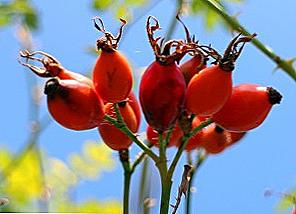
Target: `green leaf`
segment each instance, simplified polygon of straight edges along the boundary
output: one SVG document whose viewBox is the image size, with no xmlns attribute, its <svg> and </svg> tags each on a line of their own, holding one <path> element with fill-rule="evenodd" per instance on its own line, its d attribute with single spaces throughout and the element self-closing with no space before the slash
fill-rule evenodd
<svg viewBox="0 0 296 214">
<path fill-rule="evenodd" d="M 207 6 L 202 0 L 192 0 L 190 7 L 192 15 L 193 14 L 200 14 L 203 16 L 204 20 L 205 27 L 209 30 L 211 30 L 218 24 L 224 23 L 222 21 L 222 19 L 219 19 L 219 15 L 217 14 L 209 8 Z M 241 3 L 245 0 L 212 0 L 213 2 L 214 3 L 225 9 L 227 5 L 227 4 L 240 3 Z"/>
<path fill-rule="evenodd" d="M 10 24 L 11 20 L 11 16 L 7 16 L 3 15 L 3 17 L 1 13 L 0 18 L 0 27 L 3 27 Z"/>
<path fill-rule="evenodd" d="M 148 1 L 146 0 L 125 0 L 125 3 L 130 6 L 138 6 L 136 7 L 142 6 Z"/>
<path fill-rule="evenodd" d="M 97 10 L 104 10 L 110 7 L 115 1 L 109 0 L 93 0 L 92 5 L 93 8 Z"/>
<path fill-rule="evenodd" d="M 24 18 L 23 21 L 26 26 L 28 26 L 29 29 L 33 30 L 37 29 L 38 25 L 38 18 L 37 14 L 33 11 L 29 12 L 24 14 Z"/>
<path fill-rule="evenodd" d="M 116 17 L 124 19 L 127 21 L 130 20 L 132 15 L 130 11 L 126 5 L 124 4 L 120 4 L 115 13 L 116 15 Z"/>
<path fill-rule="evenodd" d="M 208 30 L 212 30 L 215 26 L 220 20 L 219 19 L 219 15 L 215 13 L 215 12 L 211 10 L 207 10 L 206 12 L 205 19 L 205 25 Z"/>
</svg>

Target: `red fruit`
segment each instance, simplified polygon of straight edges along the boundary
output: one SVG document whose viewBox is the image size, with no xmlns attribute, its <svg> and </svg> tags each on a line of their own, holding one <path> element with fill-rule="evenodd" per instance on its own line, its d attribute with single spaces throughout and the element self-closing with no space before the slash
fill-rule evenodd
<svg viewBox="0 0 296 214">
<path fill-rule="evenodd" d="M 132 140 L 117 128 L 113 125 L 107 122 L 106 122 L 99 124 L 99 132 L 105 144 L 109 147 L 114 150 L 121 150 L 128 149 L 131 144 L 132 144 Z M 119 109 L 124 121 L 129 129 L 133 132 L 137 132 L 137 126 L 138 128 L 137 120 L 135 114 L 133 110 L 128 102 L 123 102 L 119 104 Z M 113 118 L 117 118 L 112 103 L 108 103 L 105 107 L 105 113 L 108 115 L 112 116 Z"/>
<path fill-rule="evenodd" d="M 135 114 L 138 124 L 137 130 L 139 128 L 141 121 L 141 112 L 140 105 L 134 93 L 132 91 L 128 97 L 128 102 L 131 107 L 133 110 Z"/>
<path fill-rule="evenodd" d="M 282 96 L 276 90 L 271 87 L 263 87 L 258 85 L 252 84 L 242 84 L 233 88 L 232 96 L 231 97 L 220 111 L 213 115 L 212 118 L 215 122 L 225 129 L 229 131 L 233 131 L 240 132 L 248 131 L 257 127 L 264 121 L 272 107 L 275 103 L 280 103 Z"/>
<path fill-rule="evenodd" d="M 130 94 L 133 82 L 132 74 L 132 70 L 126 58 L 117 50 L 117 46 L 121 36 L 122 28 L 126 23 L 123 19 L 119 34 L 116 38 L 111 33 L 105 31 L 102 20 L 98 18 L 102 25 L 100 28 L 95 21 L 95 27 L 100 31 L 104 33 L 104 37 L 97 41 L 97 46 L 98 50 L 102 50 L 100 55 L 96 62 L 93 72 L 93 79 L 96 91 L 97 91 L 104 101 L 115 103 L 120 102 L 126 99 Z"/>
<path fill-rule="evenodd" d="M 296 208 L 294 208 L 291 213 L 292 214 L 296 214 Z"/>
<path fill-rule="evenodd" d="M 61 80 L 57 78 L 52 78 L 46 82 L 45 90 L 44 93 L 47 94 L 47 102 L 49 111 L 52 116 L 58 123 L 67 128 L 75 130 L 83 130 L 90 129 L 96 127 L 98 123 L 102 121 L 104 115 L 103 106 L 102 100 L 98 97 L 93 87 L 85 83 L 74 80 Z"/>
<path fill-rule="evenodd" d="M 168 147 L 174 146 L 179 140 L 182 137 L 183 133 L 179 126 L 177 125 L 175 125 L 174 129 L 171 135 L 171 137 L 167 146 Z M 159 136 L 158 132 L 154 130 L 149 126 L 147 126 L 147 128 L 146 132 L 148 141 L 154 145 L 155 146 L 159 147 L 158 142 L 158 136 Z M 163 139 L 165 140 L 167 136 L 167 132 L 166 131 L 163 135 Z"/>
<path fill-rule="evenodd" d="M 156 59 L 146 70 L 143 75 L 141 80 L 139 96 L 142 109 L 147 122 L 153 129 L 159 132 L 163 132 L 172 127 L 180 114 L 184 101 L 186 88 L 186 84 L 179 67 L 176 65 L 189 50 L 190 49 L 189 44 L 186 44 L 181 41 L 171 40 L 165 43 L 160 42 L 160 46 L 158 43 L 162 38 L 153 39 L 154 32 L 160 28 L 158 21 L 154 17 L 150 16 L 148 17 L 146 28 L 149 40 L 155 55 Z M 155 26 L 150 26 L 150 21 L 152 18 L 155 22 Z M 170 50 L 175 46 L 175 52 Z"/>
<path fill-rule="evenodd" d="M 239 35 L 233 39 L 224 53 L 223 57 L 219 56 L 217 59 L 218 64 L 204 69 L 197 74 L 193 76 L 188 85 L 186 95 L 186 109 L 190 112 L 195 114 L 199 116 L 206 116 L 211 115 L 215 113 L 220 110 L 229 98 L 231 94 L 232 88 L 232 72 L 235 67 L 235 62 L 242 50 L 244 43 L 249 42 L 255 35 L 248 37 L 241 37 L 241 39 Z M 212 48 L 208 47 L 210 51 L 216 53 L 213 55 L 219 55 Z M 243 43 L 242 47 L 238 51 L 237 46 L 241 43 Z"/>
<path fill-rule="evenodd" d="M 216 154 L 220 153 L 226 148 L 227 144 L 230 140 L 230 135 L 221 128 L 218 126 L 214 124 L 212 124 L 210 125 L 204 129 L 201 136 L 202 146 L 206 151 L 207 153 L 212 154 Z"/>
<path fill-rule="evenodd" d="M 65 80 L 76 80 L 83 83 L 88 84 L 92 86 L 93 84 L 92 80 L 85 76 L 65 69 L 57 59 L 49 54 L 41 51 L 36 51 L 31 53 L 28 51 L 20 51 L 20 56 L 24 58 L 28 61 L 29 60 L 37 61 L 41 63 L 42 63 L 43 67 L 38 67 L 34 65 L 32 65 L 26 62 L 27 63 L 19 62 L 23 65 L 31 69 L 34 73 L 40 77 L 46 78 L 57 77 L 60 79 Z M 35 57 L 39 55 L 43 56 L 42 57 L 42 58 Z"/>
<path fill-rule="evenodd" d="M 205 116 L 210 115 L 216 112 L 221 109 L 231 95 L 232 87 L 232 72 L 223 70 L 218 64 L 213 66 L 209 67 L 202 70 L 191 79 L 187 87 L 186 96 L 186 108 L 188 111 L 197 115 Z"/>
<path fill-rule="evenodd" d="M 140 98 L 140 102 L 143 112 L 148 123 L 151 127 L 159 132 L 165 131 L 171 127 L 176 121 L 180 113 L 183 106 L 185 95 L 186 85 L 183 77 L 178 66 L 174 63 L 167 65 L 163 65 L 155 60 L 147 69 L 141 79 L 139 96 Z"/>
<path fill-rule="evenodd" d="M 194 75 L 199 73 L 202 69 L 206 68 L 206 64 L 204 58 L 201 54 L 196 54 L 190 59 L 182 64 L 181 63 L 180 69 L 183 75 L 186 82 L 187 85 L 191 79 Z"/>
<path fill-rule="evenodd" d="M 230 140 L 227 145 L 228 147 L 236 143 L 242 139 L 245 135 L 247 132 L 230 132 L 225 130 L 226 133 L 227 131 L 230 135 Z"/>
</svg>

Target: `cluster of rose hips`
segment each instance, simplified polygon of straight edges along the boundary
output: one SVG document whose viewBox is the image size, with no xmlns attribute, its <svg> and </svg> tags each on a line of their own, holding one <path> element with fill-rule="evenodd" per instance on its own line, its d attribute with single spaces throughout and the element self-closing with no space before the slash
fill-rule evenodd
<svg viewBox="0 0 296 214">
<path fill-rule="evenodd" d="M 117 49 L 123 28 L 126 22 L 121 19 L 121 26 L 117 37 L 105 30 L 103 22 L 99 17 L 94 19 L 95 27 L 105 35 L 97 41 L 97 47 L 100 53 L 93 70 L 93 76 L 92 80 L 80 74 L 65 69 L 58 60 L 46 53 L 39 51 L 33 52 L 23 51 L 19 54 L 27 60 L 21 64 L 30 68 L 37 76 L 51 78 L 46 82 L 44 92 L 47 96 L 48 109 L 54 119 L 64 127 L 74 130 L 85 130 L 97 127 L 104 142 L 111 148 L 115 150 L 124 150 L 130 147 L 132 140 L 116 127 L 104 120 L 105 114 L 118 120 L 118 110 L 125 124 L 133 133 L 137 133 L 140 123 L 141 115 L 140 104 L 148 125 L 147 132 L 147 139 L 153 145 L 158 146 L 158 137 L 160 133 L 165 137 L 170 132 L 171 136 L 167 146 L 178 146 L 182 144 L 181 138 L 207 119 L 214 122 L 191 137 L 185 149 L 188 151 L 203 147 L 207 153 L 217 154 L 243 137 L 246 132 L 257 127 L 263 122 L 273 105 L 280 102 L 281 96 L 274 88 L 250 84 L 232 85 L 232 72 L 235 67 L 235 62 L 239 56 L 246 42 L 250 42 L 255 35 L 243 37 L 239 34 L 230 43 L 222 56 L 210 46 L 200 45 L 190 35 L 188 30 L 181 20 L 177 17 L 185 29 L 186 35 L 186 40 L 172 40 L 166 41 L 160 37 L 154 39 L 154 34 L 160 27 L 158 22 L 154 17 L 149 16 L 146 27 L 148 38 L 156 58 L 147 68 L 142 77 L 139 92 L 140 106 L 132 90 L 133 80 L 131 67 L 126 59 Z M 38 67 L 29 63 L 29 59 L 42 63 L 42 67 Z M 180 62 L 185 55 L 190 55 L 190 59 L 179 66 Z M 213 62 L 207 65 L 211 58 Z"/>
</svg>

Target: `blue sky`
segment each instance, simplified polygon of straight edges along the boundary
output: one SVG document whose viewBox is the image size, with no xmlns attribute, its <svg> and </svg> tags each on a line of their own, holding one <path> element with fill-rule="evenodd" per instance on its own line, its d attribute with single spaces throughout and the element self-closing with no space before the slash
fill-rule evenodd
<svg viewBox="0 0 296 214">
<path fill-rule="evenodd" d="M 264 124 L 247 135 L 239 144 L 219 155 L 210 157 L 203 166 L 196 177 L 195 184 L 197 191 L 194 195 L 193 206 L 194 213 L 261 214 L 275 213 L 275 207 L 278 197 L 264 198 L 265 189 L 270 188 L 276 191 L 284 191 L 296 185 L 296 151 L 294 122 L 296 118 L 295 107 L 296 84 L 290 77 L 280 70 L 272 72 L 276 65 L 253 46 L 248 43 L 237 63 L 237 67 L 233 75 L 235 84 L 250 82 L 266 86 L 272 86 L 279 90 L 284 96 L 281 104 L 274 107 Z M 96 13 L 90 9 L 90 1 L 61 1 L 43 0 L 34 2 L 41 15 L 41 29 L 33 35 L 37 48 L 50 53 L 60 60 L 64 66 L 74 71 L 83 73 L 91 70 L 95 59 L 84 51 L 88 46 L 94 44 L 100 34 L 93 28 L 91 18 L 96 15 L 100 15 L 105 21 L 106 27 L 114 32 L 118 29 L 119 23 L 109 12 L 101 14 Z M 0 44 L 1 50 L 0 57 L 2 80 L 0 87 L 1 100 L 0 123 L 0 143 L 15 151 L 21 148 L 28 134 L 28 115 L 29 96 L 26 83 L 26 76 L 33 75 L 18 64 L 16 60 L 19 48 L 15 35 L 15 28 L 11 27 L 0 31 Z M 281 1 L 253 0 L 248 0 L 244 4 L 233 6 L 231 11 L 240 13 L 239 20 L 252 32 L 256 32 L 260 40 L 271 47 L 282 57 L 291 58 L 296 56 L 295 46 L 296 30 L 294 26 L 296 21 L 295 11 L 296 3 L 292 0 Z M 175 9 L 172 1 L 167 0 L 161 2 L 152 10 L 131 27 L 120 46 L 120 50 L 124 53 L 134 66 L 134 71 L 139 75 L 139 68 L 149 65 L 155 59 L 147 41 L 144 25 L 148 15 L 155 15 L 159 20 L 164 34 Z M 90 131 L 78 132 L 69 131 L 53 122 L 43 134 L 40 139 L 40 144 L 47 154 L 65 160 L 70 153 L 80 150 L 86 139 L 97 140 L 99 136 L 96 129 Z M 96 182 L 86 182 L 80 185 L 77 191 L 79 199 L 90 198 L 115 198 L 121 201 L 122 179 L 120 163 L 115 171 L 106 173 Z M 205 31 L 200 15 L 182 19 L 202 43 L 210 43 L 221 51 L 225 48 L 232 36 L 221 26 L 210 32 Z M 177 195 L 177 184 L 182 171 L 182 163 L 175 173 L 173 195 Z M 174 38 L 184 38 L 183 30 L 179 24 Z M 132 196 L 137 187 L 138 171 L 133 179 Z M 41 115 L 48 114 L 44 99 L 41 108 Z M 151 175 L 156 182 L 158 177 L 156 171 L 152 171 Z M 134 154 L 138 151 L 134 145 L 131 152 Z M 152 213 L 157 213 L 158 208 L 154 208 Z M 179 214 L 183 212 L 181 203 Z M 145 121 L 141 129 L 144 130 Z M 174 154 L 174 149 L 169 152 Z M 173 196 L 171 202 L 174 202 Z"/>
</svg>

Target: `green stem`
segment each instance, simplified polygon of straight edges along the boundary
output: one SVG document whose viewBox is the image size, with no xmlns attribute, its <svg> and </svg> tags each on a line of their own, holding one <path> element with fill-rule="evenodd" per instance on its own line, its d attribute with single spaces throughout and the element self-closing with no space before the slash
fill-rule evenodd
<svg viewBox="0 0 296 214">
<path fill-rule="evenodd" d="M 120 160 L 122 164 L 124 172 L 124 186 L 123 203 L 123 214 L 128 214 L 129 212 L 129 199 L 130 185 L 132 172 L 131 172 L 129 156 L 129 151 L 127 150 L 120 150 L 119 153 Z"/>
<path fill-rule="evenodd" d="M 136 134 L 135 134 L 127 127 L 125 123 L 120 123 L 115 119 L 109 116 L 110 115 L 105 115 L 104 119 L 113 125 L 124 133 L 134 142 L 149 156 L 156 162 L 159 160 L 158 156 L 146 145 L 141 141 L 137 138 Z"/>
<path fill-rule="evenodd" d="M 198 126 L 192 130 L 192 131 L 187 134 L 183 136 L 182 141 L 183 142 L 181 146 L 179 148 L 169 168 L 168 173 L 168 178 L 171 179 L 172 177 L 177 164 L 184 150 L 188 143 L 190 138 L 199 132 L 200 130 L 214 122 L 210 119 L 207 120 L 203 122 Z"/>
<path fill-rule="evenodd" d="M 189 181 L 187 194 L 186 201 L 185 213 L 188 214 L 190 214 L 191 202 L 191 198 L 192 194 L 191 191 L 190 191 L 193 184 L 195 175 L 199 168 L 204 162 L 206 160 L 207 156 L 203 154 L 199 154 L 198 159 L 196 163 L 193 167 L 190 172 L 190 179 Z"/>
<path fill-rule="evenodd" d="M 170 205 L 170 196 L 172 184 L 172 180 L 168 178 L 167 173 L 167 171 L 162 170 L 164 169 L 159 168 L 160 175 L 161 179 L 161 201 L 160 210 L 160 214 L 168 214 L 169 209 Z"/>
<path fill-rule="evenodd" d="M 261 51 L 273 61 L 277 64 L 277 66 L 283 70 L 295 81 L 296 81 L 296 71 L 292 64 L 283 59 L 275 53 L 268 47 L 263 44 L 262 42 L 255 38 L 253 40 L 252 38 L 252 43 Z M 233 17 L 227 14 L 225 10 L 213 0 L 200 0 L 204 3 L 211 9 L 221 16 L 228 25 L 233 29 L 239 32 L 241 32 L 246 36 L 251 36 L 250 32 L 248 32 L 246 28 L 245 28 Z"/>
</svg>

